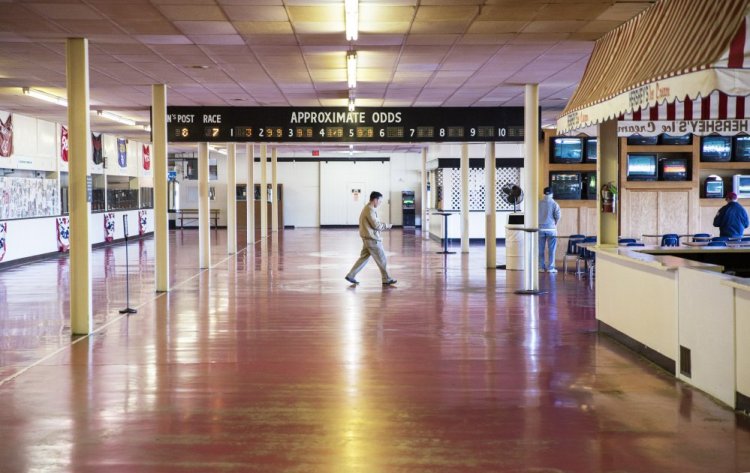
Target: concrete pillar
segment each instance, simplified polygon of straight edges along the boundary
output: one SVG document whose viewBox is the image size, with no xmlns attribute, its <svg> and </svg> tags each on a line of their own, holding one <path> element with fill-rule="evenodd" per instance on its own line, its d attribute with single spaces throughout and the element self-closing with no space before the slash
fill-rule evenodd
<svg viewBox="0 0 750 473">
<path fill-rule="evenodd" d="M 429 233 L 428 210 L 429 207 L 427 185 L 427 168 L 428 148 L 423 148 L 422 152 L 421 175 L 421 230 L 423 239 L 429 239 Z"/>
<path fill-rule="evenodd" d="M 267 237 L 268 233 L 267 185 L 267 146 L 265 143 L 261 143 L 260 148 L 260 238 L 263 239 Z"/>
<path fill-rule="evenodd" d="M 272 223 L 271 232 L 278 232 L 279 228 L 278 211 L 278 207 L 279 203 L 278 200 L 277 177 L 277 149 L 275 146 L 272 150 L 271 157 L 272 195 Z"/>
<path fill-rule="evenodd" d="M 254 144 L 250 143 L 246 143 L 247 167 L 247 204 L 246 208 L 247 228 L 247 245 L 248 247 L 252 246 L 255 240 L 255 218 L 254 183 Z"/>
<path fill-rule="evenodd" d="M 598 125 L 598 148 L 597 171 L 597 185 L 601 190 L 601 186 L 611 181 L 618 187 L 618 148 L 617 125 L 616 120 L 610 120 Z M 601 213 L 601 192 L 597 192 L 598 221 L 597 226 L 598 245 L 617 246 L 619 233 L 619 222 L 617 213 Z"/>
<path fill-rule="evenodd" d="M 81 335 L 90 333 L 92 327 L 91 256 L 91 246 L 89 230 L 89 218 L 91 206 L 88 190 L 88 161 L 91 154 L 88 47 L 87 40 L 82 38 L 71 38 L 66 41 L 66 64 L 69 140 L 69 171 L 70 263 L 70 308 L 71 330 L 73 335 Z"/>
<path fill-rule="evenodd" d="M 469 152 L 467 143 L 462 143 L 460 165 L 461 177 L 460 181 L 461 187 L 461 249 L 462 253 L 469 253 L 469 224 L 470 220 L 469 205 Z"/>
<path fill-rule="evenodd" d="M 485 168 L 485 219 L 486 227 L 485 231 L 486 265 L 488 269 L 497 269 L 496 256 L 497 251 L 496 244 L 496 221 L 497 217 L 496 210 L 496 163 L 495 142 L 488 142 L 486 145 Z"/>
<path fill-rule="evenodd" d="M 526 84 L 525 89 L 525 128 L 524 132 L 525 140 L 525 155 L 524 159 L 525 177 L 525 227 L 530 228 L 538 228 L 539 223 L 538 214 L 538 207 L 540 196 L 538 173 L 540 156 L 539 155 L 539 138 L 540 134 L 539 123 L 539 89 L 538 84 Z M 531 245 L 524 245 L 524 252 L 531 252 L 530 256 L 526 254 L 524 260 L 526 265 L 525 270 L 529 273 L 526 279 L 530 286 L 525 289 L 532 291 L 539 291 L 539 270 L 538 233 L 532 233 Z M 527 267 L 529 262 L 531 267 Z"/>
<path fill-rule="evenodd" d="M 210 218 L 209 183 L 209 160 L 208 143 L 203 142 L 198 144 L 198 166 L 199 188 L 199 201 L 198 205 L 199 221 L 199 264 L 201 269 L 210 268 Z"/>
<path fill-rule="evenodd" d="M 227 146 L 227 254 L 233 254 L 237 252 L 237 231 L 236 208 L 236 143 L 228 143 Z"/>
<path fill-rule="evenodd" d="M 156 291 L 165 292 L 169 290 L 169 233 L 168 210 L 168 189 L 167 172 L 168 164 L 166 112 L 167 102 L 167 86 L 162 84 L 152 86 L 152 125 L 154 173 L 153 177 L 154 189 L 155 269 Z"/>
</svg>

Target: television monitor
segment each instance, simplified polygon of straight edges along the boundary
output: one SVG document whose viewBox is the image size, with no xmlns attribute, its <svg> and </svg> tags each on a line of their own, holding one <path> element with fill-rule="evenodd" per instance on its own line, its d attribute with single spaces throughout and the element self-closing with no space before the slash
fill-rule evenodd
<svg viewBox="0 0 750 473">
<path fill-rule="evenodd" d="M 586 200 L 596 200 L 598 191 L 597 181 L 597 177 L 596 172 L 588 172 L 583 175 L 583 194 L 582 198 Z"/>
<path fill-rule="evenodd" d="M 666 145 L 688 145 L 692 144 L 692 134 L 679 135 L 675 135 L 663 134 L 661 137 L 661 144 Z"/>
<path fill-rule="evenodd" d="M 583 162 L 583 141 L 581 138 L 569 137 L 554 137 L 551 141 L 551 162 L 556 163 L 579 163 Z"/>
<path fill-rule="evenodd" d="M 733 191 L 737 194 L 738 198 L 750 198 L 750 175 L 743 175 L 737 174 L 733 176 Z"/>
<path fill-rule="evenodd" d="M 581 173 L 575 172 L 550 172 L 550 186 L 556 200 L 580 200 L 582 193 L 582 178 Z"/>
<path fill-rule="evenodd" d="M 733 155 L 733 160 L 738 161 L 745 162 L 750 161 L 750 136 L 738 136 L 734 138 Z"/>
<path fill-rule="evenodd" d="M 627 159 L 627 166 L 626 175 L 628 181 L 654 181 L 658 179 L 657 156 L 653 154 L 628 154 Z"/>
<path fill-rule="evenodd" d="M 701 146 L 701 151 L 700 160 L 704 162 L 725 162 L 731 160 L 731 137 L 715 136 L 702 137 Z"/>
<path fill-rule="evenodd" d="M 719 176 L 715 175 L 711 175 L 705 179 L 703 189 L 705 198 L 724 198 L 724 184 L 723 179 Z"/>
<path fill-rule="evenodd" d="M 627 138 L 627 145 L 658 145 L 659 136 L 649 136 L 633 135 Z"/>
<path fill-rule="evenodd" d="M 662 179 L 666 181 L 686 181 L 688 178 L 688 167 L 686 158 L 669 158 L 661 161 L 661 165 Z"/>
<path fill-rule="evenodd" d="M 586 154 L 585 158 L 586 162 L 596 162 L 598 153 L 597 146 L 597 138 L 586 138 L 586 144 L 585 151 L 586 149 Z"/>
</svg>

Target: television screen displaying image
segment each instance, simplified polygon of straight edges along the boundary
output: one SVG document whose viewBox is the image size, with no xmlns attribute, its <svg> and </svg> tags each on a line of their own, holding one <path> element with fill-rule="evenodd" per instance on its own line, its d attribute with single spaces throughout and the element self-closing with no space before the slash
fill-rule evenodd
<svg viewBox="0 0 750 473">
<path fill-rule="evenodd" d="M 597 148 L 597 138 L 587 138 L 586 141 L 586 162 L 596 162 L 598 153 Z"/>
<path fill-rule="evenodd" d="M 734 145 L 733 160 L 738 161 L 750 161 L 750 136 L 738 136 L 734 138 Z"/>
<path fill-rule="evenodd" d="M 596 200 L 598 191 L 597 184 L 596 172 L 590 172 L 584 173 L 583 180 L 583 193 L 582 198 L 588 200 Z"/>
<path fill-rule="evenodd" d="M 735 192 L 739 198 L 750 198 L 750 175 L 740 175 L 738 174 L 733 176 L 733 192 Z"/>
<path fill-rule="evenodd" d="M 724 198 L 724 184 L 723 180 L 719 179 L 717 180 L 706 180 L 704 188 L 704 194 L 706 198 Z"/>
<path fill-rule="evenodd" d="M 731 137 L 715 136 L 702 137 L 701 148 L 701 153 L 700 160 L 704 162 L 725 162 L 731 160 Z"/>
<path fill-rule="evenodd" d="M 688 145 L 692 144 L 692 134 L 680 135 L 676 135 L 663 134 L 661 137 L 661 144 L 666 145 Z"/>
<path fill-rule="evenodd" d="M 583 160 L 583 141 L 581 138 L 561 137 L 556 137 L 551 140 L 551 161 L 554 163 L 581 163 Z"/>
<path fill-rule="evenodd" d="M 652 181 L 657 180 L 658 176 L 657 163 L 657 159 L 656 155 L 629 154 L 627 157 L 627 181 Z"/>
<path fill-rule="evenodd" d="M 648 136 L 634 135 L 627 138 L 627 145 L 658 145 L 659 136 Z"/>
<path fill-rule="evenodd" d="M 581 173 L 552 172 L 550 175 L 550 185 L 555 199 L 562 200 L 581 200 L 582 188 Z"/>
<path fill-rule="evenodd" d="M 684 158 L 673 158 L 669 159 L 665 159 L 661 162 L 662 172 L 662 179 L 666 181 L 685 181 L 688 177 L 687 160 Z"/>
</svg>

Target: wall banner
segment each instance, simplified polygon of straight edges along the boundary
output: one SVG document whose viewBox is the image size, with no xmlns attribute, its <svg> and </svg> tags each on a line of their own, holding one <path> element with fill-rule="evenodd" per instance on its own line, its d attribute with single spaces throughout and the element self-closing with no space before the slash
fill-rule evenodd
<svg viewBox="0 0 750 473">
<path fill-rule="evenodd" d="M 6 253 L 7 247 L 7 242 L 6 238 L 8 222 L 0 222 L 0 261 L 2 261 Z"/>
<path fill-rule="evenodd" d="M 0 117 L 0 157 L 10 157 L 13 153 L 13 135 L 12 114 L 9 114 L 7 120 L 3 121 Z"/>
<path fill-rule="evenodd" d="M 68 162 L 69 156 L 69 147 L 68 134 L 68 130 L 65 126 L 61 126 L 61 136 L 60 147 L 61 158 L 63 162 Z"/>
<path fill-rule="evenodd" d="M 648 121 L 618 121 L 617 128 L 619 137 L 626 137 L 634 135 L 649 136 L 655 136 L 666 133 L 672 135 L 682 135 L 690 133 L 699 136 L 705 136 L 715 134 L 726 136 L 731 136 L 750 133 L 750 120 L 746 119 L 718 119 L 714 120 L 670 120 Z"/>
<path fill-rule="evenodd" d="M 143 145 L 142 149 L 143 157 L 143 168 L 145 171 L 149 171 L 151 167 L 150 149 L 150 145 Z"/>
<path fill-rule="evenodd" d="M 143 236 L 146 232 L 148 222 L 147 211 L 145 210 L 140 210 L 138 215 L 139 219 L 138 218 L 139 224 L 139 235 Z"/>
<path fill-rule="evenodd" d="M 118 163 L 121 168 L 127 168 L 127 140 L 124 138 L 118 138 L 117 141 Z"/>
<path fill-rule="evenodd" d="M 92 133 L 92 160 L 95 165 L 99 165 L 103 163 L 102 137 L 102 133 L 98 134 Z"/>
<path fill-rule="evenodd" d="M 65 252 L 69 250 L 70 244 L 70 224 L 69 217 L 58 217 L 56 220 L 57 242 L 58 250 L 60 252 Z"/>
<path fill-rule="evenodd" d="M 105 213 L 104 218 L 105 241 L 109 242 L 113 241 L 115 233 L 115 213 Z"/>
</svg>

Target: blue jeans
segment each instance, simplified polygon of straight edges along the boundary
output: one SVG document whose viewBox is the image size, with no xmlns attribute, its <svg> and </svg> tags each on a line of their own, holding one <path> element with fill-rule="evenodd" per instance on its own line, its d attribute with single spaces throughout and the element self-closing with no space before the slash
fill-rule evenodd
<svg viewBox="0 0 750 473">
<path fill-rule="evenodd" d="M 555 254 L 557 242 L 556 230 L 539 230 L 539 261 L 540 269 L 553 269 L 555 266 Z M 545 247 L 548 247 L 548 264 L 545 258 Z"/>
</svg>

